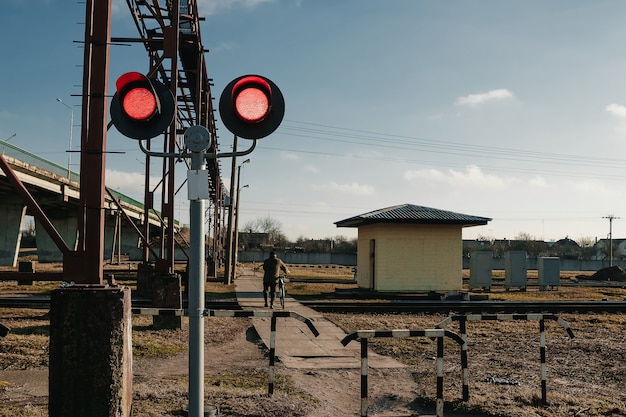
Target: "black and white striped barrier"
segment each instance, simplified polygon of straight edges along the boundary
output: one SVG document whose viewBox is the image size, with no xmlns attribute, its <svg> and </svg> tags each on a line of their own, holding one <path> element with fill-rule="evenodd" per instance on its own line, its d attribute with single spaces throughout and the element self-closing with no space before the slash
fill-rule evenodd
<svg viewBox="0 0 626 417">
<path fill-rule="evenodd" d="M 437 338 L 437 385 L 436 416 L 443 417 L 444 402 L 443 399 L 443 368 L 444 346 L 444 337 L 448 337 L 454 340 L 462 346 L 464 342 L 462 338 L 457 334 L 451 331 L 443 329 L 396 329 L 392 330 L 361 330 L 346 335 L 341 342 L 345 347 L 351 340 L 361 339 L 361 417 L 368 416 L 368 339 L 379 337 L 405 338 L 410 337 L 422 337 Z"/>
<path fill-rule="evenodd" d="M 467 336 L 466 325 L 467 321 L 499 321 L 514 320 L 539 321 L 540 342 L 541 379 L 542 403 L 547 404 L 547 377 L 546 354 L 545 320 L 553 320 L 560 324 L 565 330 L 570 338 L 574 338 L 574 334 L 568 323 L 564 320 L 552 314 L 531 313 L 529 314 L 474 314 L 450 316 L 445 319 L 436 325 L 437 328 L 444 328 L 453 321 L 459 321 L 459 330 L 460 336 L 463 340 L 461 355 L 463 386 L 463 401 L 469 401 L 469 379 L 467 349 Z"/>
<path fill-rule="evenodd" d="M 206 317 L 242 317 L 271 318 L 270 329 L 269 364 L 269 371 L 268 394 L 270 396 L 274 394 L 275 370 L 276 318 L 293 318 L 305 323 L 315 337 L 319 336 L 319 332 L 316 328 L 311 320 L 295 312 L 287 311 L 283 310 L 279 311 L 267 310 L 251 311 L 247 310 L 213 310 L 205 309 L 202 314 Z M 141 308 L 133 308 L 131 313 L 141 315 L 187 316 L 187 310 L 179 309 Z"/>
<path fill-rule="evenodd" d="M 0 324 L 0 337 L 4 337 L 9 333 L 10 329 L 10 328 L 6 326 L 1 323 Z"/>
</svg>

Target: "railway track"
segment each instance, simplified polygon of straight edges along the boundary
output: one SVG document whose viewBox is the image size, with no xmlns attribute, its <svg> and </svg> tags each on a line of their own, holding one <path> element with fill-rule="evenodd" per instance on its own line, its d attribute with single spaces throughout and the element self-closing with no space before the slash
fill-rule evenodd
<svg viewBox="0 0 626 417">
<path fill-rule="evenodd" d="M 522 302 L 500 301 L 458 301 L 454 300 L 448 301 L 430 300 L 426 301 L 404 300 L 391 300 L 387 302 L 323 302 L 317 301 L 301 302 L 306 306 L 320 312 L 357 313 L 432 313 L 449 314 L 453 313 L 462 314 L 469 313 L 473 314 L 484 313 L 492 314 L 499 313 L 548 313 L 552 314 L 561 313 L 626 313 L 626 301 L 552 301 L 538 302 L 534 301 Z"/>
<path fill-rule="evenodd" d="M 381 313 L 394 314 L 407 313 L 472 314 L 485 313 L 489 314 L 504 313 L 548 313 L 552 314 L 561 313 L 626 313 L 626 301 L 529 301 L 525 302 L 493 301 L 429 300 L 386 300 L 379 302 L 306 301 L 300 303 L 319 312 L 357 313 Z M 50 309 L 50 296 L 6 296 L 0 298 L 0 308 L 19 308 Z M 219 309 L 236 310 L 240 308 L 236 301 L 228 300 L 224 301 L 211 301 L 206 303 L 206 309 Z M 146 300 L 132 300 L 132 308 L 150 307 L 150 303 Z M 186 309 L 186 301 L 182 307 Z"/>
<path fill-rule="evenodd" d="M 42 309 L 50 309 L 50 296 L 5 296 L 0 298 L 0 308 L 19 308 Z M 229 300 L 219 301 L 206 301 L 206 309 L 235 310 L 239 310 L 240 308 L 237 302 Z M 138 300 L 132 300 L 132 308 L 152 307 L 150 301 L 137 299 Z M 187 308 L 187 303 L 185 299 L 183 303 L 183 308 Z"/>
</svg>

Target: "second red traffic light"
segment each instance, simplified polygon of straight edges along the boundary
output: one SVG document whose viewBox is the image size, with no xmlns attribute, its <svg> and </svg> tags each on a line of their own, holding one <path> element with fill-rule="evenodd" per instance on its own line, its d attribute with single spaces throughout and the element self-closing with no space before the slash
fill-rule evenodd
<svg viewBox="0 0 626 417">
<path fill-rule="evenodd" d="M 221 94 L 219 105 L 219 111 L 224 125 L 233 133 L 239 137 L 250 139 L 260 139 L 275 131 L 282 121 L 285 108 L 283 95 L 276 85 L 270 80 L 258 75 L 245 75 L 230 82 Z"/>
</svg>

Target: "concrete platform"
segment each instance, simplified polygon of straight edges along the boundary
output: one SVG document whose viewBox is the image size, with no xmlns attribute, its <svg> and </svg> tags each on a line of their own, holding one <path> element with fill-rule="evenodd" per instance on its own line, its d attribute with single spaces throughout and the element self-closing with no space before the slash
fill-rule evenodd
<svg viewBox="0 0 626 417">
<path fill-rule="evenodd" d="M 316 338 L 305 323 L 293 318 L 278 318 L 277 323 L 275 348 L 277 359 L 288 367 L 295 368 L 324 368 L 328 369 L 347 368 L 361 368 L 360 351 L 360 345 L 359 341 L 353 341 L 345 347 L 340 343 L 346 333 L 314 310 L 304 306 L 287 294 L 285 302 L 285 311 L 292 311 L 311 320 L 320 334 Z M 235 281 L 238 303 L 245 310 L 270 310 L 264 306 L 262 290 L 262 275 L 251 270 L 245 270 Z M 368 363 L 371 368 L 397 368 L 405 366 L 394 359 L 376 354 L 370 350 L 368 354 Z M 252 323 L 266 346 L 270 346 L 270 318 L 253 318 Z M 280 309 L 280 305 L 277 299 L 274 304 L 274 309 Z"/>
</svg>

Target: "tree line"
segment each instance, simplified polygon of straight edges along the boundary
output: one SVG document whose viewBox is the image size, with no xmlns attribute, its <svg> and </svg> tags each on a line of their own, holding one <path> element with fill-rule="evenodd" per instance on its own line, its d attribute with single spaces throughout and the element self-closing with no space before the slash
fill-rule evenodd
<svg viewBox="0 0 626 417">
<path fill-rule="evenodd" d="M 339 236 L 329 237 L 322 239 L 313 239 L 301 236 L 294 241 L 290 241 L 283 232 L 281 223 L 277 220 L 268 216 L 260 218 L 247 222 L 239 232 L 239 250 L 255 250 L 274 249 L 282 252 L 286 251 L 291 252 L 321 252 L 344 253 L 356 253 L 357 249 L 357 238 L 350 239 L 344 236 Z"/>
</svg>

